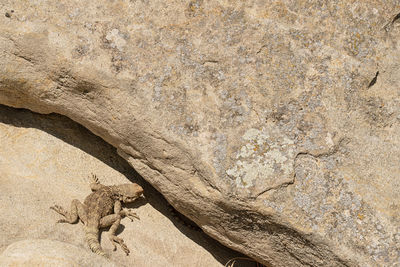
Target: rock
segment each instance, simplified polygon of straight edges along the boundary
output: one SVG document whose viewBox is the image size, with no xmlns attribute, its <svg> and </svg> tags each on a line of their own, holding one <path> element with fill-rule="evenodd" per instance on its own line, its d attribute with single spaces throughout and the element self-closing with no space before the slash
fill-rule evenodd
<svg viewBox="0 0 400 267">
<path fill-rule="evenodd" d="M 72 266 L 83 266 L 87 267 L 92 266 L 113 267 L 119 266 L 109 261 L 105 258 L 84 250 L 78 247 L 58 241 L 42 239 L 36 239 L 32 240 L 25 240 L 14 243 L 7 247 L 5 251 L 0 256 L 0 265 L 5 267 L 18 266 L 22 267 L 43 266 L 71 267 Z"/>
<path fill-rule="evenodd" d="M 400 202 L 399 188 L 400 158 L 399 60 L 400 54 L 396 39 L 400 30 L 395 12 L 400 6 L 386 1 L 329 3 L 293 1 L 160 1 L 86 1 L 84 6 L 75 1 L 31 2 L 28 8 L 21 1 L 7 0 L 0 4 L 2 11 L 14 10 L 13 15 L 0 17 L 0 103 L 15 107 L 23 107 L 39 113 L 57 113 L 65 115 L 86 127 L 118 149 L 119 153 L 177 209 L 195 222 L 208 234 L 222 243 L 272 266 L 391 266 L 399 262 Z"/>
<path fill-rule="evenodd" d="M 82 224 L 78 223 L 73 225 L 56 223 L 61 216 L 48 208 L 56 204 L 68 209 L 73 199 L 83 200 L 91 192 L 88 183 L 89 173 L 95 173 L 102 183 L 109 185 L 131 182 L 139 183 L 145 190 L 146 201 L 133 203 L 132 207 L 138 213 L 140 220 L 131 221 L 126 218 L 122 220 L 116 235 L 124 239 L 131 252 L 128 257 L 120 248 L 112 252 L 112 246 L 107 237 L 107 228 L 101 234 L 101 243 L 109 258 L 108 264 L 114 263 L 119 266 L 222 266 L 230 259 L 244 255 L 228 249 L 198 230 L 190 228 L 177 219 L 175 213 L 170 211 L 164 198 L 132 169 L 125 160 L 118 156 L 114 148 L 78 124 L 63 116 L 55 114 L 47 115 L 39 115 L 26 110 L 18 110 L 0 105 L 0 215 L 0 251 L 15 251 L 7 248 L 17 248 L 21 253 L 21 257 L 7 256 L 7 263 L 27 261 L 26 265 L 31 266 L 32 261 L 46 260 L 41 266 L 48 266 L 52 259 L 66 261 L 72 265 L 70 255 L 74 255 L 76 250 L 83 251 L 75 254 L 80 258 L 88 260 L 89 264 L 79 264 L 79 266 L 101 266 L 86 245 Z M 48 247 L 54 247 L 50 254 L 42 252 Z M 42 239 L 46 241 L 30 241 L 18 242 L 27 239 Z M 30 246 L 39 248 L 25 252 Z M 39 254 L 47 255 L 46 258 L 37 258 Z M 7 266 L 6 264 L 0 261 L 0 266 Z M 55 259 L 52 255 L 59 254 Z"/>
</svg>

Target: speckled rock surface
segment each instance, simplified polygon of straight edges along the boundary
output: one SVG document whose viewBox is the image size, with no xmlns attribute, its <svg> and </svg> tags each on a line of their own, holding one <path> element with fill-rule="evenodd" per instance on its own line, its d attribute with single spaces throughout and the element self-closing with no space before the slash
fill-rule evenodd
<svg viewBox="0 0 400 267">
<path fill-rule="evenodd" d="M 142 176 L 158 189 L 176 208 L 199 224 L 205 232 L 227 245 L 273 266 L 396 266 L 400 260 L 399 245 L 400 219 L 400 113 L 399 22 L 396 16 L 400 9 L 397 1 L 345 1 L 328 3 L 321 1 L 163 1 L 159 0 L 113 1 L 86 1 L 84 6 L 78 1 L 33 1 L 27 2 L 4 0 L 0 8 L 5 15 L 0 18 L 0 103 L 44 113 L 56 112 L 72 118 L 112 144 Z"/>
</svg>

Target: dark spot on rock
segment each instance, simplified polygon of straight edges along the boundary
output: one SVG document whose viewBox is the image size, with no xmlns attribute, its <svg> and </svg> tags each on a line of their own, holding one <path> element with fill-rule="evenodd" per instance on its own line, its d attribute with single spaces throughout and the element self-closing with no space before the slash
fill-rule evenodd
<svg viewBox="0 0 400 267">
<path fill-rule="evenodd" d="M 88 54 L 89 48 L 85 45 L 81 45 L 77 47 L 72 51 L 73 58 L 79 58 L 84 56 Z"/>
<path fill-rule="evenodd" d="M 398 13 L 393 19 L 391 23 L 393 24 L 395 22 L 400 18 L 400 13 Z"/>
<path fill-rule="evenodd" d="M 372 87 L 376 82 L 377 80 L 378 74 L 379 76 L 379 71 L 377 71 L 375 76 L 370 82 L 368 86 L 368 88 Z"/>
<path fill-rule="evenodd" d="M 76 90 L 77 91 L 84 95 L 86 95 L 93 91 L 96 91 L 96 87 L 93 83 L 86 81 L 79 81 L 76 86 L 75 88 Z"/>
<path fill-rule="evenodd" d="M 186 10 L 186 16 L 191 17 L 195 17 L 201 13 L 202 3 L 203 5 L 203 0 L 193 0 L 195 1 L 190 1 Z"/>
<path fill-rule="evenodd" d="M 387 109 L 384 100 L 378 97 L 372 97 L 370 98 L 365 100 L 364 103 L 363 109 L 368 123 L 369 123 L 374 126 L 382 128 L 388 126 L 391 122 L 393 118 L 393 112 Z"/>
<path fill-rule="evenodd" d="M 5 15 L 8 19 L 9 18 L 12 16 L 7 12 L 6 11 Z"/>
</svg>

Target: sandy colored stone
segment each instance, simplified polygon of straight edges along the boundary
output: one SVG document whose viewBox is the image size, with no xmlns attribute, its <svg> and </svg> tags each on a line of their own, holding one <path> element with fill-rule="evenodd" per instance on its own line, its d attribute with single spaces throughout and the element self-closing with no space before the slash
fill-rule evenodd
<svg viewBox="0 0 400 267">
<path fill-rule="evenodd" d="M 176 208 L 194 221 L 208 234 L 226 245 L 273 266 L 394 266 L 400 262 L 399 244 L 400 220 L 400 143 L 400 79 L 398 38 L 400 27 L 396 17 L 400 6 L 392 1 L 348 1 L 332 2 L 310 1 L 163 1 L 159 0 L 131 1 L 86 1 L 84 6 L 80 1 L 22 1 L 6 0 L 1 2 L 0 9 L 9 15 L 0 17 L 0 104 L 27 108 L 39 113 L 60 113 L 80 123 L 118 149 L 119 153 Z"/>
<path fill-rule="evenodd" d="M 90 252 L 69 244 L 58 241 L 42 239 L 25 240 L 14 243 L 7 247 L 5 251 L 0 256 L 0 265 L 4 267 L 12 267 L 16 266 L 21 267 L 36 267 L 43 266 L 66 267 L 76 267 L 80 266 L 85 267 L 93 266 L 106 267 L 117 267 L 118 265 L 98 255 L 94 256 Z"/>
<path fill-rule="evenodd" d="M 111 260 L 107 263 L 122 266 L 223 266 L 229 259 L 242 255 L 224 247 L 201 232 L 193 230 L 174 217 L 176 215 L 169 210 L 165 199 L 141 178 L 132 169 L 116 152 L 114 148 L 76 123 L 60 115 L 39 115 L 26 110 L 18 110 L 0 105 L 0 215 L 0 249 L 9 264 L 16 262 L 25 262 L 26 266 L 44 261 L 41 266 L 48 266 L 55 258 L 54 267 L 63 262 L 78 264 L 71 256 L 79 249 L 77 259 L 84 258 L 87 263 L 78 266 L 98 266 L 98 257 L 90 251 L 86 243 L 82 223 L 72 225 L 55 223 L 62 217 L 49 208 L 55 204 L 60 205 L 68 209 L 73 199 L 83 200 L 90 193 L 89 176 L 93 171 L 104 184 L 117 184 L 131 182 L 140 183 L 145 189 L 146 200 L 133 203 L 130 207 L 136 210 L 140 218 L 132 222 L 127 218 L 123 219 L 117 234 L 124 239 L 131 252 L 128 257 L 120 248 L 112 252 L 112 246 L 107 236 L 107 228 L 101 234 L 101 243 Z M 18 242 L 25 239 L 43 239 L 43 241 L 34 241 Z M 47 247 L 54 247 L 49 254 L 44 253 Z M 16 251 L 11 256 L 10 251 Z"/>
</svg>

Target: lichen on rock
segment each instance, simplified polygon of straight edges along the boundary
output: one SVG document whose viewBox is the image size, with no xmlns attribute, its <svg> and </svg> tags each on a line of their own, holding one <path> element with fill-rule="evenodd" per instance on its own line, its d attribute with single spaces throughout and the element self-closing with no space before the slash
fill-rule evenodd
<svg viewBox="0 0 400 267">
<path fill-rule="evenodd" d="M 236 187 L 249 190 L 250 197 L 256 197 L 269 190 L 278 188 L 283 185 L 293 183 L 294 177 L 294 159 L 296 155 L 296 147 L 293 140 L 286 136 L 278 128 L 271 125 L 271 127 L 267 127 L 260 130 L 252 128 L 246 131 L 242 138 L 244 143 L 236 153 L 234 165 L 226 171 L 226 174 L 236 182 Z"/>
</svg>

